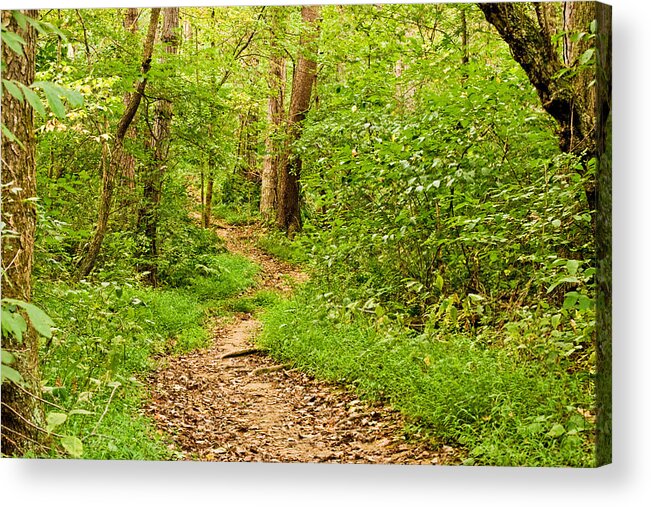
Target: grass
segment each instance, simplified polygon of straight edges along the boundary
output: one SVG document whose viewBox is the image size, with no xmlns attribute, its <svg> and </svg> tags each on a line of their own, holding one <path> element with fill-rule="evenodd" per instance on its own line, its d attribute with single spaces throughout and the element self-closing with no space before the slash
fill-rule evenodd
<svg viewBox="0 0 651 507">
<path fill-rule="evenodd" d="M 241 205 L 227 204 L 219 204 L 213 207 L 212 211 L 212 215 L 216 218 L 232 226 L 250 225 L 260 220 L 260 215 L 258 211 L 247 203 Z"/>
<path fill-rule="evenodd" d="M 293 264 L 298 264 L 303 263 L 307 260 L 307 256 L 301 244 L 297 241 L 292 241 L 284 234 L 278 231 L 272 231 L 259 239 L 256 246 L 267 253 L 286 262 Z"/>
<path fill-rule="evenodd" d="M 131 283 L 105 282 L 100 284 L 82 283 L 71 285 L 61 282 L 38 286 L 35 301 L 56 323 L 57 329 L 51 341 L 42 344 L 41 363 L 46 399 L 59 407 L 47 406 L 51 421 L 59 420 L 54 432 L 83 441 L 83 454 L 73 452 L 72 456 L 87 459 L 119 459 L 156 460 L 173 459 L 174 455 L 164 438 L 156 432 L 153 422 L 140 412 L 146 393 L 144 387 L 146 377 L 155 365 L 155 357 L 164 353 L 181 354 L 208 345 L 209 337 L 206 327 L 208 315 L 227 311 L 226 301 L 231 300 L 252 285 L 258 267 L 246 258 L 229 254 L 215 254 L 204 260 L 206 269 L 195 274 L 180 287 L 154 289 Z M 60 440 L 55 439 L 56 448 L 49 457 L 66 457 Z M 264 304 L 268 297 L 262 294 L 251 300 L 252 304 Z"/>
<path fill-rule="evenodd" d="M 228 299 L 223 302 L 222 309 L 227 312 L 234 313 L 247 313 L 252 314 L 259 310 L 272 307 L 280 302 L 281 298 L 276 292 L 272 291 L 261 290 L 250 296 L 242 296 Z"/>
<path fill-rule="evenodd" d="M 398 326 L 373 318 L 336 311 L 318 302 L 316 289 L 307 287 L 291 300 L 282 302 L 265 313 L 263 334 L 259 337 L 259 345 L 268 349 L 277 360 L 293 364 L 319 377 L 352 385 L 363 396 L 385 400 L 404 413 L 420 431 L 441 442 L 467 449 L 466 464 L 514 466 L 593 466 L 593 433 L 591 424 L 583 415 L 593 407 L 592 380 L 585 374 L 571 374 L 543 363 L 522 361 L 508 350 L 483 346 L 470 336 L 456 333 L 440 341 L 424 335 L 417 336 Z"/>
</svg>

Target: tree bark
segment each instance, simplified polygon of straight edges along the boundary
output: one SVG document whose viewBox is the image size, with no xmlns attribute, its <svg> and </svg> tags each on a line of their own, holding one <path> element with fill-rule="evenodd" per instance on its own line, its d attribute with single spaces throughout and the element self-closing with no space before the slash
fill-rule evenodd
<svg viewBox="0 0 651 507">
<path fill-rule="evenodd" d="M 133 191 L 135 188 L 135 160 L 134 156 L 128 153 L 124 153 L 124 163 L 121 174 L 123 186 Z M 124 29 L 135 35 L 138 30 L 138 8 L 127 8 L 125 12 L 125 16 L 123 22 Z M 136 130 L 133 124 L 127 131 L 127 137 L 134 140 L 137 136 Z M 124 96 L 123 101 L 125 108 L 128 107 L 132 93 L 127 92 Z"/>
<path fill-rule="evenodd" d="M 18 299 L 28 302 L 31 298 L 31 279 L 36 221 L 36 185 L 35 140 L 33 111 L 27 100 L 17 101 L 5 88 L 2 97 L 2 123 L 23 145 L 2 136 L 2 219 L 6 224 L 2 237 L 2 297 Z M 16 362 L 12 367 L 21 374 L 26 384 L 23 390 L 12 382 L 2 384 L 1 437 L 2 454 L 9 456 L 19 455 L 28 450 L 33 442 L 38 442 L 38 433 L 34 426 L 42 426 L 43 412 L 38 400 L 31 394 L 40 395 L 40 376 L 38 356 L 39 342 L 38 335 L 30 328 L 19 343 L 12 334 L 2 338 L 2 348 L 14 355 Z M 35 67 L 36 33 L 30 23 L 22 30 L 10 11 L 2 11 L 2 22 L 8 30 L 24 38 L 23 56 L 18 55 L 6 44 L 2 44 L 3 79 L 13 80 L 28 86 L 34 81 Z M 38 18 L 38 10 L 22 10 L 23 15 Z"/>
<path fill-rule="evenodd" d="M 157 100 L 154 106 L 154 120 L 147 146 L 151 154 L 151 162 L 146 165 L 143 180 L 143 195 L 142 206 L 139 211 L 139 225 L 144 235 L 146 243 L 138 267 L 139 271 L 146 273 L 145 279 L 151 286 L 156 286 L 158 282 L 157 273 L 157 260 L 159 255 L 158 228 L 162 190 L 162 185 L 168 157 L 173 108 L 171 100 L 163 98 Z M 179 25 L 179 8 L 175 7 L 163 8 L 163 23 L 161 38 L 165 48 L 165 52 L 169 55 L 177 55 L 179 44 L 177 32 Z M 165 58 L 161 58 L 161 63 L 165 63 Z"/>
<path fill-rule="evenodd" d="M 240 119 L 240 132 L 238 150 L 239 167 L 243 176 L 248 180 L 254 182 L 259 181 L 259 173 L 257 167 L 257 158 L 256 147 L 258 140 L 258 133 L 256 124 L 258 120 L 256 109 L 257 104 L 250 106 L 247 110 L 239 115 Z"/>
<path fill-rule="evenodd" d="M 612 8 L 604 4 L 597 4 L 597 43 L 596 118 L 596 145 L 598 162 L 597 179 L 596 255 L 597 261 L 597 306 L 596 331 L 597 373 L 596 384 L 597 408 L 596 465 L 601 466 L 612 462 L 612 120 L 611 109 L 612 85 Z"/>
<path fill-rule="evenodd" d="M 277 52 L 277 44 L 273 35 L 270 42 L 273 53 L 270 63 L 270 72 L 268 81 L 270 92 L 268 103 L 267 118 L 270 127 L 269 132 L 265 140 L 266 153 L 263 162 L 261 188 L 260 211 L 266 220 L 273 220 L 277 202 L 277 176 L 279 157 L 278 138 L 285 115 L 284 104 L 286 77 L 285 59 Z"/>
<path fill-rule="evenodd" d="M 136 114 L 147 83 L 146 75 L 151 66 L 151 61 L 160 12 L 160 8 L 152 8 L 149 28 L 144 47 L 141 69 L 142 79 L 138 81 L 135 92 L 131 95 L 130 100 L 117 126 L 116 133 L 109 156 L 110 160 L 103 160 L 102 179 L 102 189 L 99 201 L 97 223 L 92 237 L 85 254 L 79 265 L 77 277 L 82 278 L 88 275 L 93 269 L 107 230 L 115 183 L 115 177 L 124 160 L 124 137 Z"/>
<path fill-rule="evenodd" d="M 290 236 L 301 229 L 302 225 L 300 210 L 300 184 L 301 162 L 300 156 L 291 153 L 291 146 L 300 136 L 302 122 L 305 118 L 309 109 L 312 90 L 316 75 L 316 41 L 318 34 L 317 19 L 319 15 L 320 7 L 316 5 L 302 7 L 301 13 L 306 29 L 299 42 L 300 52 L 293 75 L 291 98 L 287 126 L 287 136 L 279 166 L 278 177 L 278 203 L 276 223 L 279 228 L 287 232 Z"/>
<path fill-rule="evenodd" d="M 595 112 L 594 91 L 586 84 L 594 80 L 594 72 L 589 68 L 580 68 L 578 60 L 588 46 L 587 37 L 581 42 L 574 44 L 566 37 L 562 60 L 551 38 L 554 34 L 553 7 L 527 3 L 479 3 L 479 7 L 483 12 L 487 21 L 493 25 L 510 48 L 514 58 L 524 70 L 539 96 L 543 107 L 558 123 L 559 146 L 562 151 L 579 157 L 585 173 L 589 163 L 596 155 L 595 132 Z M 564 31 L 570 35 L 589 31 L 589 23 L 596 17 L 596 2 L 567 2 L 563 12 Z M 590 179 L 586 184 L 585 192 L 590 211 L 596 210 L 596 196 L 594 180 Z M 560 75 L 561 70 L 567 74 Z"/>
</svg>

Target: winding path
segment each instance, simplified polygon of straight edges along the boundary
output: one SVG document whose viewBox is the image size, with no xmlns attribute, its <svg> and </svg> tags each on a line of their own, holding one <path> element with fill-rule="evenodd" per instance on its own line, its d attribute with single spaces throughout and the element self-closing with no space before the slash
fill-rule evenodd
<svg viewBox="0 0 651 507">
<path fill-rule="evenodd" d="M 359 399 L 349 390 L 317 380 L 297 370 L 288 370 L 259 352 L 232 357 L 223 357 L 230 353 L 253 348 L 255 336 L 261 325 L 251 314 L 237 314 L 214 322 L 213 343 L 209 348 L 195 351 L 187 355 L 165 357 L 151 379 L 150 399 L 145 412 L 156 421 L 158 429 L 170 436 L 182 459 L 208 461 L 318 462 L 355 463 L 437 464 L 458 462 L 458 454 L 452 447 L 442 446 L 436 449 L 425 442 L 408 442 L 404 437 L 404 421 L 398 413 L 380 404 L 373 405 Z M 220 226 L 217 230 L 229 250 L 247 256 L 262 267 L 257 287 L 288 292 L 294 283 L 305 280 L 305 275 L 292 266 L 255 249 L 255 239 L 260 232 L 255 226 L 237 227 Z"/>
</svg>

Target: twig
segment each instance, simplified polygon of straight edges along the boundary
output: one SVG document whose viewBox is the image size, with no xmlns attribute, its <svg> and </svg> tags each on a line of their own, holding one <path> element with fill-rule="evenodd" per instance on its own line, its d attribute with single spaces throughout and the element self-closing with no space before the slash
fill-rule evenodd
<svg viewBox="0 0 651 507">
<path fill-rule="evenodd" d="M 104 410 L 97 423 L 93 429 L 90 434 L 85 437 L 84 440 L 89 437 L 95 435 L 97 430 L 106 414 L 108 411 L 111 402 L 116 391 L 120 385 L 121 384 L 119 384 L 114 385 L 114 386 L 108 401 Z"/>
<path fill-rule="evenodd" d="M 235 351 L 222 355 L 220 359 L 223 359 L 237 357 L 254 354 L 264 352 L 260 349 L 256 348 L 248 348 L 250 349 L 246 349 Z"/>
<path fill-rule="evenodd" d="M 14 384 L 14 386 L 18 387 L 21 391 L 37 400 L 56 408 L 65 412 L 66 410 L 65 408 L 61 406 L 49 401 L 44 399 L 25 389 L 21 386 L 17 384 Z"/>
</svg>

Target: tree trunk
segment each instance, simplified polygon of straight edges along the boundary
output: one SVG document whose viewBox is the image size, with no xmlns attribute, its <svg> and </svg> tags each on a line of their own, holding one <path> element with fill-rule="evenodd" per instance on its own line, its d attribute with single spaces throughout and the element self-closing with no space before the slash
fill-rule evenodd
<svg viewBox="0 0 651 507">
<path fill-rule="evenodd" d="M 259 175 L 257 167 L 257 158 L 256 147 L 258 140 L 257 126 L 258 116 L 255 109 L 256 105 L 252 105 L 244 112 L 240 114 L 240 132 L 238 150 L 238 165 L 243 176 L 248 180 L 254 182 L 259 181 Z"/>
<path fill-rule="evenodd" d="M 555 26 L 553 20 L 553 6 L 527 3 L 479 3 L 479 7 L 483 12 L 488 22 L 492 24 L 510 48 L 514 58 L 521 66 L 538 93 L 543 107 L 558 123 L 558 137 L 561 151 L 578 156 L 586 173 L 589 162 L 596 156 L 595 133 L 595 112 L 594 91 L 587 84 L 594 79 L 594 70 L 578 65 L 579 59 L 589 46 L 587 40 L 574 44 L 566 37 L 562 61 L 553 42 Z M 570 35 L 589 31 L 589 25 L 596 15 L 596 2 L 569 2 L 564 6 L 563 21 L 564 32 Z M 585 192 L 590 211 L 596 210 L 596 196 L 594 179 L 586 183 Z M 562 70 L 566 75 L 558 75 Z"/>
<path fill-rule="evenodd" d="M 287 123 L 287 136 L 279 166 L 278 177 L 278 204 L 276 222 L 278 227 L 287 232 L 290 236 L 301 229 L 302 225 L 300 213 L 300 187 L 301 158 L 295 154 L 291 154 L 291 145 L 300 137 L 301 125 L 309 109 L 312 90 L 316 75 L 316 41 L 318 33 L 317 20 L 319 13 L 320 7 L 316 5 L 302 7 L 301 11 L 303 22 L 307 25 L 306 30 L 301 36 L 299 44 L 301 49 L 294 71 L 289 112 Z"/>
<path fill-rule="evenodd" d="M 139 271 L 146 273 L 146 280 L 151 286 L 156 286 L 158 282 L 157 275 L 157 261 L 159 253 L 158 234 L 158 227 L 163 178 L 165 172 L 168 155 L 172 116 L 172 101 L 163 98 L 156 101 L 154 108 L 154 120 L 147 146 L 151 154 L 151 162 L 146 166 L 143 181 L 143 199 L 138 222 L 146 240 L 145 248 L 138 266 Z M 167 54 L 174 55 L 178 52 L 179 40 L 176 32 L 179 26 L 179 8 L 175 7 L 163 8 L 163 26 L 161 34 L 161 38 Z M 165 63 L 165 59 L 161 58 L 161 63 Z"/>
<path fill-rule="evenodd" d="M 205 201 L 203 209 L 203 215 L 202 220 L 204 228 L 209 228 L 211 224 L 213 190 L 214 178 L 213 174 L 212 161 L 212 156 L 209 160 L 209 166 L 207 176 L 206 186 Z"/>
<path fill-rule="evenodd" d="M 597 410 L 596 465 L 601 466 L 612 462 L 612 122 L 611 109 L 612 87 L 612 7 L 600 3 L 597 7 L 597 45 L 596 118 L 596 144 L 598 161 L 597 182 L 596 254 L 597 262 L 597 307 L 596 330 L 597 371 L 596 386 Z"/>
<path fill-rule="evenodd" d="M 461 9 L 461 37 L 462 57 L 461 62 L 462 66 L 466 66 L 469 62 L 468 36 L 467 19 L 466 11 L 463 5 L 460 9 Z"/>
<path fill-rule="evenodd" d="M 7 224 L 2 236 L 2 297 L 29 301 L 31 297 L 31 279 L 36 221 L 36 186 L 35 141 L 33 110 L 26 100 L 18 101 L 5 89 L 2 96 L 2 123 L 23 145 L 2 136 L 2 220 Z M 37 399 L 29 393 L 40 395 L 40 377 L 38 357 L 39 341 L 37 334 L 30 328 L 19 343 L 11 333 L 2 339 L 2 348 L 14 355 L 16 362 L 12 367 L 20 373 L 25 381 L 25 387 L 21 389 L 12 382 L 5 382 L 2 386 L 1 434 L 2 454 L 9 456 L 22 454 L 38 441 L 38 433 L 34 426 L 42 426 L 43 415 L 42 408 Z M 3 79 L 13 80 L 28 86 L 34 81 L 35 65 L 36 33 L 30 23 L 22 30 L 10 11 L 2 11 L 2 26 L 24 38 L 23 56 L 18 55 L 6 44 L 2 44 Z M 36 19 L 39 11 L 25 9 L 22 13 Z"/>
<path fill-rule="evenodd" d="M 282 124 L 285 116 L 284 105 L 285 76 L 286 72 L 285 60 L 280 54 L 274 54 L 271 59 L 269 81 L 270 94 L 268 104 L 267 118 L 271 129 L 265 140 L 266 152 L 263 163 L 261 189 L 260 212 L 266 220 L 273 220 L 277 202 L 277 176 L 279 157 L 279 150 L 277 138 L 280 134 Z M 271 41 L 272 51 L 277 51 L 274 37 Z"/>
<path fill-rule="evenodd" d="M 143 77 L 137 84 L 136 91 L 132 94 L 129 102 L 118 124 L 116 134 L 110 152 L 110 161 L 103 160 L 102 181 L 102 189 L 99 201 L 97 223 L 92 237 L 85 254 L 80 263 L 77 276 L 82 279 L 91 272 L 94 266 L 106 233 L 112 202 L 116 174 L 123 163 L 124 157 L 123 143 L 125 135 L 135 116 L 147 83 L 147 78 Z M 141 73 L 144 77 L 150 68 L 153 49 L 160 12 L 160 8 L 152 8 L 149 28 L 144 47 L 143 60 L 141 66 Z"/>
<path fill-rule="evenodd" d="M 135 160 L 134 156 L 128 153 L 125 153 L 124 158 L 124 163 L 121 174 L 122 182 L 121 182 L 123 186 L 131 191 L 135 190 Z M 138 30 L 138 8 L 127 8 L 125 14 L 123 25 L 125 29 L 135 35 Z M 127 137 L 131 139 L 136 139 L 137 135 L 135 125 L 133 124 L 127 131 Z M 127 107 L 131 99 L 132 93 L 127 92 L 124 96 L 123 101 L 125 108 Z"/>
</svg>

